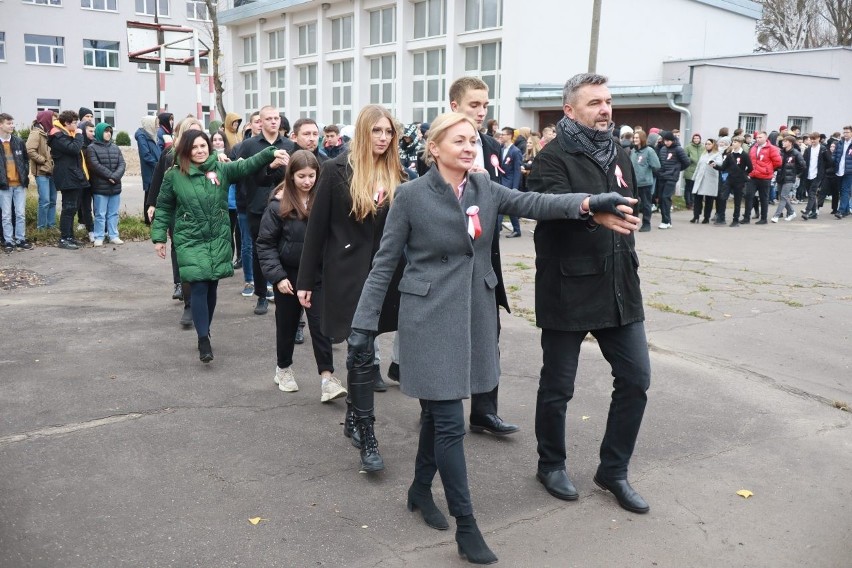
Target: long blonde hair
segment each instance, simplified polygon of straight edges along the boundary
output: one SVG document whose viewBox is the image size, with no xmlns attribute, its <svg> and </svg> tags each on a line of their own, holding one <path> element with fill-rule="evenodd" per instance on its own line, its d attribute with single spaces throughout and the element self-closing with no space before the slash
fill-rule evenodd
<svg viewBox="0 0 852 568">
<path fill-rule="evenodd" d="M 348 163 L 353 172 L 349 187 L 352 204 L 351 212 L 357 221 L 362 221 L 370 215 L 375 215 L 379 204 L 373 199 L 379 187 L 385 188 L 382 204 L 386 199 L 388 204 L 392 202 L 396 187 L 407 179 L 398 157 L 399 135 L 395 125 L 395 119 L 385 107 L 378 105 L 367 105 L 360 112 L 356 120 L 354 137 L 350 143 L 350 151 L 348 157 Z M 372 128 L 381 118 L 386 118 L 394 132 L 386 152 L 377 158 L 373 156 L 372 145 Z"/>
</svg>

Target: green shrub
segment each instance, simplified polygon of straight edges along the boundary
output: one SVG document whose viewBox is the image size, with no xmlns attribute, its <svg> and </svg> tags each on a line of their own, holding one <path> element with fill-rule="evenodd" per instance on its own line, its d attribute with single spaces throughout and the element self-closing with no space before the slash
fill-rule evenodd
<svg viewBox="0 0 852 568">
<path fill-rule="evenodd" d="M 26 127 L 16 130 L 15 134 L 23 140 L 26 141 L 29 135 L 30 131 L 30 129 Z"/>
<path fill-rule="evenodd" d="M 129 134 L 125 131 L 119 131 L 115 138 L 115 144 L 118 146 L 131 146 L 131 140 Z"/>
</svg>

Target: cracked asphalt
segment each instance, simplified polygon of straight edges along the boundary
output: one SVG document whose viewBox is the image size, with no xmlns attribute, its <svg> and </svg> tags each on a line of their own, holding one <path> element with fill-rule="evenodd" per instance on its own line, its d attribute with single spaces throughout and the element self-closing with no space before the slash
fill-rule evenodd
<svg viewBox="0 0 852 568">
<path fill-rule="evenodd" d="M 217 567 L 221 566 L 460 567 L 452 531 L 434 531 L 404 507 L 417 442 L 419 405 L 393 387 L 377 397 L 377 433 L 387 470 L 376 476 L 359 475 L 357 451 L 342 437 L 343 402 L 322 404 L 309 344 L 297 347 L 298 393 L 280 393 L 272 382 L 275 362 L 273 314 L 253 316 L 253 301 L 239 296 L 241 276 L 221 282 L 212 336 L 216 359 L 207 367 L 197 360 L 194 332 L 179 329 L 180 304 L 171 300 L 170 266 L 156 257 L 149 242 L 73 252 L 47 247 L 0 257 L 0 269 L 33 271 L 45 284 L 0 291 L 0 567 Z M 608 367 L 591 339 L 583 347 L 575 397 L 568 413 L 569 471 L 580 492 L 579 502 L 567 503 L 551 498 L 535 480 L 534 404 L 540 361 L 539 333 L 532 323 L 534 260 L 530 223 L 524 223 L 524 238 L 503 241 L 503 266 L 515 314 L 502 316 L 500 415 L 522 426 L 519 434 L 503 439 L 471 434 L 465 440 L 472 496 L 479 524 L 504 567 L 691 566 L 849 567 L 852 563 L 852 414 L 837 408 L 851 403 L 852 268 L 843 256 L 852 225 L 831 218 L 824 207 L 822 220 L 736 228 L 688 224 L 688 212 L 674 212 L 674 228 L 637 235 L 653 373 L 647 412 L 631 467 L 630 480 L 652 506 L 649 515 L 629 514 L 592 483 L 611 388 Z M 436 502 L 446 511 L 443 490 L 435 485 Z M 337 346 L 334 358 L 342 370 L 345 352 Z M 741 488 L 754 492 L 748 500 L 735 494 Z M 385 355 L 391 340 L 382 338 Z"/>
</svg>

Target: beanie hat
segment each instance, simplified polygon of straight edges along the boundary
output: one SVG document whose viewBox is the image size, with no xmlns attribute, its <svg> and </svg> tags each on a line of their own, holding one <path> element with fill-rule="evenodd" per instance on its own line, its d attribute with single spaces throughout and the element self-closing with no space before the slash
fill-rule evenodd
<svg viewBox="0 0 852 568">
<path fill-rule="evenodd" d="M 620 137 L 624 137 L 624 136 L 629 134 L 633 135 L 634 131 L 631 127 L 627 125 L 623 125 L 620 130 Z"/>
<path fill-rule="evenodd" d="M 89 114 L 93 115 L 93 111 L 91 109 L 84 107 L 80 107 L 78 113 L 78 118 L 82 120 L 84 116 L 89 115 Z"/>
<path fill-rule="evenodd" d="M 717 141 L 717 145 L 721 146 L 722 144 L 726 147 L 730 146 L 731 144 L 731 138 L 727 136 L 723 136 Z"/>
<path fill-rule="evenodd" d="M 779 128 L 779 132 L 782 132 L 788 129 L 787 125 L 781 125 Z"/>
<path fill-rule="evenodd" d="M 649 131 L 649 134 L 658 134 L 660 133 L 660 129 L 655 127 L 651 127 Z"/>
<path fill-rule="evenodd" d="M 420 126 L 421 133 L 425 136 L 428 132 L 430 128 L 430 124 L 427 122 L 422 122 Z"/>
<path fill-rule="evenodd" d="M 674 135 L 671 131 L 664 131 L 661 136 L 664 141 L 666 140 L 671 141 L 676 141 L 676 137 Z"/>
</svg>

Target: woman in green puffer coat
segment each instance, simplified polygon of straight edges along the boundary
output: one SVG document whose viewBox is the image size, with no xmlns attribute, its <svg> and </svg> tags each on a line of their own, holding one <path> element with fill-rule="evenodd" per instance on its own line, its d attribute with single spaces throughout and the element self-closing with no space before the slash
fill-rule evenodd
<svg viewBox="0 0 852 568">
<path fill-rule="evenodd" d="M 215 309 L 218 281 L 233 274 L 227 195 L 229 185 L 266 167 L 273 169 L 286 166 L 289 156 L 285 151 L 270 147 L 248 159 L 227 163 L 219 162 L 206 133 L 193 130 L 182 136 L 175 151 L 175 165 L 165 174 L 156 205 L 156 214 L 152 224 L 151 237 L 158 255 L 165 259 L 168 226 L 174 225 L 173 240 L 182 281 L 191 283 L 191 309 L 193 322 L 198 335 L 198 347 L 200 360 L 209 363 L 213 358 L 208 329 Z"/>
</svg>

